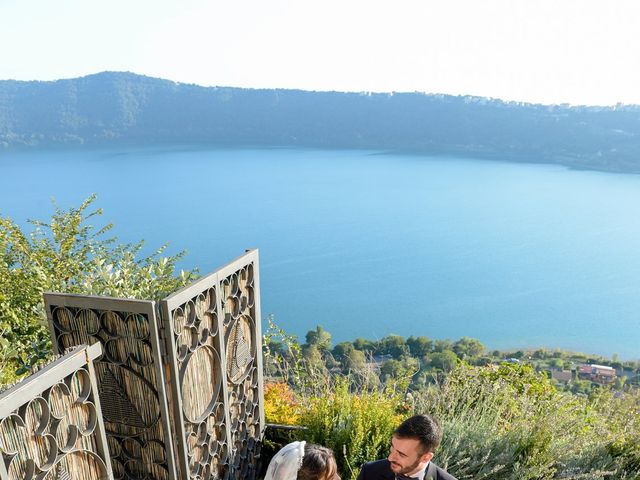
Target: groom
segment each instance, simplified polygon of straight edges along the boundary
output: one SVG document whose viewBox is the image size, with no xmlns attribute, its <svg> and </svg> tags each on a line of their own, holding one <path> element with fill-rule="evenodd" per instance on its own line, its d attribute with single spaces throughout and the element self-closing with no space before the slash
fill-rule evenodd
<svg viewBox="0 0 640 480">
<path fill-rule="evenodd" d="M 368 463 L 363 466 L 357 480 L 403 480 L 407 479 L 424 480 L 457 480 L 430 460 L 434 457 L 434 450 L 440 443 L 442 436 L 441 428 L 431 416 L 426 415 L 416 415 L 406 420 L 394 431 L 391 441 L 390 453 L 387 459 Z"/>
</svg>

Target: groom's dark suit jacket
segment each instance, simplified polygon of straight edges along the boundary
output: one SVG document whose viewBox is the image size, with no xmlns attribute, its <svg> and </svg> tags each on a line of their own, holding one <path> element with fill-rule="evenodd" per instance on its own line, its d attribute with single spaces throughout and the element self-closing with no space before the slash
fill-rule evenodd
<svg viewBox="0 0 640 480">
<path fill-rule="evenodd" d="M 368 463 L 363 466 L 357 480 L 395 480 L 395 475 L 391 469 L 388 459 Z M 430 462 L 425 474 L 424 480 L 456 480 L 456 478 L 446 472 L 432 462 Z"/>
</svg>

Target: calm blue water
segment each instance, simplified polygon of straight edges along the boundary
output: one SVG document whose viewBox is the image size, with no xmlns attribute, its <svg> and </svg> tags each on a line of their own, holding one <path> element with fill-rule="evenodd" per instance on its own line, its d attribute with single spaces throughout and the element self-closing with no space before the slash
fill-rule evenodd
<svg viewBox="0 0 640 480">
<path fill-rule="evenodd" d="M 304 339 L 305 332 L 319 323 L 332 333 L 335 342 L 363 337 L 377 339 L 390 333 L 457 339 L 463 336 L 477 337 L 490 348 L 555 347 L 640 359 L 640 176 L 573 171 L 553 166 L 498 163 L 465 159 L 385 155 L 365 151 L 181 149 L 43 151 L 0 155 L 0 212 L 23 224 L 27 218 L 47 219 L 52 196 L 61 207 L 76 206 L 93 191 L 99 195 L 97 205 L 105 209 L 104 221 L 113 221 L 121 241 L 146 240 L 150 248 L 170 241 L 170 253 L 188 249 L 185 267 L 197 266 L 206 274 L 252 247 L 261 249 L 262 314 L 274 313 L 277 324 Z"/>
</svg>

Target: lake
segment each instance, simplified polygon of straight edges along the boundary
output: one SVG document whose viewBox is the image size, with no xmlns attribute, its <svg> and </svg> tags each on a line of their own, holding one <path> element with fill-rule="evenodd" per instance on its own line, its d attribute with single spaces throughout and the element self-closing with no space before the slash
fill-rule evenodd
<svg viewBox="0 0 640 480">
<path fill-rule="evenodd" d="M 51 212 L 51 197 L 63 208 L 77 206 L 92 193 L 98 193 L 97 205 L 106 211 L 101 220 L 115 222 L 115 232 L 122 241 L 145 239 L 150 250 L 170 241 L 169 253 L 188 250 L 183 266 L 207 273 L 251 248 L 260 248 L 262 316 L 273 314 L 277 324 L 304 340 L 304 334 L 319 323 L 332 334 L 334 343 L 361 337 L 376 339 L 391 333 L 455 339 L 465 336 L 478 338 L 490 349 L 536 347 L 561 348 L 633 359 L 640 357 L 640 176 L 569 170 L 558 166 L 506 163 L 470 159 L 387 154 L 369 151 L 281 149 L 228 149 L 180 146 L 172 147 L 0 152 L 0 212 L 25 225 L 26 218 L 47 219 Z"/>
</svg>

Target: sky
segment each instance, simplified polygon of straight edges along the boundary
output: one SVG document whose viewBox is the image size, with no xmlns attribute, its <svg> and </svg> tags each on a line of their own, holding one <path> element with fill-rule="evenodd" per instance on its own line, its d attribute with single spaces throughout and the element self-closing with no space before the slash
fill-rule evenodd
<svg viewBox="0 0 640 480">
<path fill-rule="evenodd" d="M 126 71 L 197 85 L 316 90 L 439 93 L 482 96 L 535 103 L 610 105 L 618 103 L 640 103 L 640 4 L 638 0 L 315 0 L 0 0 L 0 80 L 49 80 L 78 77 L 103 71 Z"/>
</svg>

